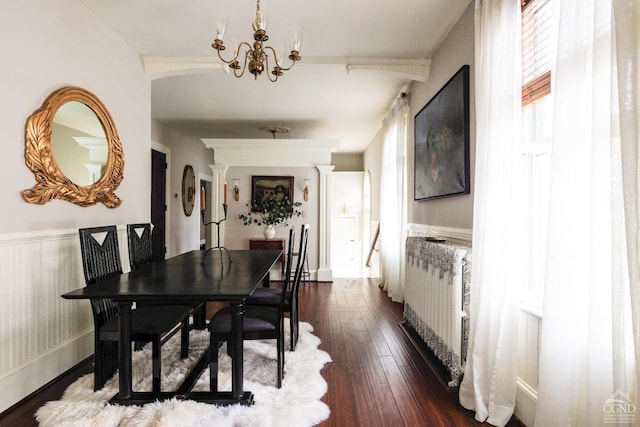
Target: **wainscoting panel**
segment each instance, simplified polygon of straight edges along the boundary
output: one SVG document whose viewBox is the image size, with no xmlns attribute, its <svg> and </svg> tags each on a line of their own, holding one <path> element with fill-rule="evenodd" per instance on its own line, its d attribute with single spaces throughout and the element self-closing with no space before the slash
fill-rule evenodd
<svg viewBox="0 0 640 427">
<path fill-rule="evenodd" d="M 0 401 L 0 413 L 93 353 L 93 323 L 89 301 L 67 300 L 61 298 L 61 294 L 84 286 L 78 231 L 74 230 L 56 230 L 34 233 L 17 233 L 0 235 L 0 269 L 2 276 L 0 284 L 3 296 L 0 300 L 0 387 L 3 391 Z M 119 239 L 123 268 L 128 271 L 126 227 L 119 227 Z"/>
</svg>

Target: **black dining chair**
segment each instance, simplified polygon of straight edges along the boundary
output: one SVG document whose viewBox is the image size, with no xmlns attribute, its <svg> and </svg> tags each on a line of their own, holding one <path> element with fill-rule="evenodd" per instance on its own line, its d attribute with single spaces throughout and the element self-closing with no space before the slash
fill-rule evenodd
<svg viewBox="0 0 640 427">
<path fill-rule="evenodd" d="M 127 224 L 127 233 L 129 262 L 131 271 L 153 263 L 152 238 L 151 223 L 137 223 L 135 224 Z M 187 325 L 187 334 L 190 327 L 197 329 L 204 329 L 206 326 L 206 306 L 204 302 L 195 302 L 191 303 L 185 302 L 175 304 L 189 307 L 191 316 L 193 321 Z M 147 302 L 139 302 L 137 306 L 168 305 L 173 305 L 173 303 L 167 302 L 145 301 Z"/>
<path fill-rule="evenodd" d="M 288 244 L 289 252 L 286 258 L 286 266 L 287 272 L 284 277 L 283 286 L 286 290 L 284 306 L 284 313 L 289 314 L 290 330 L 290 350 L 294 352 L 296 346 L 299 334 L 299 288 L 301 280 L 306 279 L 307 268 L 305 267 L 308 263 L 306 248 L 301 260 L 298 251 L 291 251 L 295 245 L 291 239 Z M 255 290 L 253 294 L 247 300 L 245 304 L 274 307 L 278 307 L 280 303 L 281 290 L 277 288 L 269 288 L 263 287 Z M 302 225 L 302 231 L 308 235 L 309 229 L 309 224 Z M 292 269 L 293 259 L 297 259 L 297 268 Z M 300 279 L 296 285 L 295 277 L 299 273 Z"/>
<path fill-rule="evenodd" d="M 287 288 L 283 286 L 280 292 L 280 301 L 278 306 L 245 305 L 243 319 L 243 340 L 277 339 L 277 388 L 281 387 L 284 374 L 284 360 L 285 356 L 284 345 L 284 310 Z M 226 340 L 228 353 L 231 337 L 231 316 L 229 306 L 218 311 L 209 322 L 210 342 L 210 388 L 212 392 L 217 392 L 218 380 L 218 344 Z M 303 227 L 300 239 L 300 253 L 305 253 L 308 233 L 308 228 Z M 288 261 L 293 251 L 293 245 L 295 234 L 293 227 L 289 234 Z M 287 278 L 291 272 L 291 262 L 287 262 Z M 301 274 L 294 276 L 293 283 L 299 283 Z M 304 256 L 298 260 L 298 269 L 300 269 Z"/>
<path fill-rule="evenodd" d="M 152 342 L 152 393 L 158 397 L 161 390 L 160 380 L 161 364 L 160 351 L 161 341 L 164 335 L 174 333 L 188 323 L 189 308 L 184 306 L 155 306 L 134 308 L 131 313 L 131 342 Z M 91 304 L 94 322 L 94 338 L 95 344 L 94 365 L 94 391 L 100 390 L 119 368 L 118 343 L 119 339 L 118 306 L 112 299 L 91 299 Z M 104 226 L 79 229 L 83 269 L 87 286 L 93 286 L 107 279 L 121 275 L 122 271 L 116 226 Z M 185 355 L 188 351 L 188 333 L 186 339 L 181 341 L 181 353 Z"/>
</svg>

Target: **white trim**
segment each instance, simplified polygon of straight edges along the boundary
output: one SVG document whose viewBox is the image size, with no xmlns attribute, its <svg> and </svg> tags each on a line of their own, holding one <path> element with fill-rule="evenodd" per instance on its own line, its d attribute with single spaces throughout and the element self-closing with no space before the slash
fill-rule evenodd
<svg viewBox="0 0 640 427">
<path fill-rule="evenodd" d="M 541 296 L 530 292 L 526 292 L 528 293 L 523 293 L 522 297 L 519 303 L 519 310 L 539 320 L 543 320 L 543 313 L 542 300 Z"/>
<path fill-rule="evenodd" d="M 533 426 L 535 421 L 535 415 L 537 403 L 537 391 L 527 383 L 521 379 L 517 377 L 516 409 L 515 414 L 525 426 Z"/>
<path fill-rule="evenodd" d="M 456 228 L 414 223 L 409 223 L 407 226 L 407 236 L 426 236 L 439 237 L 459 240 L 471 245 L 472 241 L 472 230 L 470 229 Z"/>
<path fill-rule="evenodd" d="M 330 282 L 333 281 L 333 275 L 330 263 L 331 257 L 331 199 L 330 195 L 331 187 L 331 174 L 335 166 L 331 165 L 315 165 L 320 173 L 319 184 L 319 230 L 318 234 L 319 240 L 319 249 L 317 277 L 318 281 Z"/>
<path fill-rule="evenodd" d="M 198 176 L 198 184 L 203 181 L 209 182 L 210 186 L 210 193 L 213 194 L 213 183 L 214 179 L 213 175 L 208 175 L 199 171 Z M 200 237 L 202 232 L 203 222 L 201 218 L 201 214 L 198 208 L 198 217 L 199 215 L 198 224 L 197 236 L 199 244 L 197 244 L 199 249 L 202 243 Z M 209 230 L 210 237 L 210 241 L 213 247 L 217 243 L 214 237 L 216 231 L 214 227 L 210 227 Z M 207 209 L 210 207 L 206 207 Z M 197 193 L 200 194 L 200 192 Z M 200 196 L 197 197 L 200 198 Z"/>
<path fill-rule="evenodd" d="M 42 230 L 25 232 L 5 233 L 0 233 L 0 246 L 8 246 L 18 244 L 40 243 L 47 241 L 58 241 L 64 239 L 79 239 L 78 228 L 74 228 L 72 229 L 62 229 Z M 126 225 L 118 225 L 117 227 L 119 234 L 126 231 Z"/>
<path fill-rule="evenodd" d="M 29 360 L 26 364 L 4 376 L 0 381 L 0 387 L 3 391 L 0 397 L 0 412 L 4 411 L 45 384 L 54 379 L 74 365 L 90 356 L 94 352 L 92 329 L 56 347 L 34 359 Z"/>
<path fill-rule="evenodd" d="M 60 230 L 46 230 L 26 232 L 6 233 L 0 234 L 0 246 L 7 246 L 16 244 L 35 243 L 51 240 L 59 240 L 65 238 L 78 238 L 78 229 L 64 229 Z"/>
</svg>

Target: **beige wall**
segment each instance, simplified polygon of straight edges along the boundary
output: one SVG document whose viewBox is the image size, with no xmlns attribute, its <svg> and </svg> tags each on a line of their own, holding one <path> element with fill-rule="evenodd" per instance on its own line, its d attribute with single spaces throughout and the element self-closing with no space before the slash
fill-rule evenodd
<svg viewBox="0 0 640 427">
<path fill-rule="evenodd" d="M 91 318 L 87 303 L 62 301 L 60 293 L 84 286 L 76 229 L 81 227 L 149 221 L 150 212 L 150 84 L 144 74 L 140 57 L 78 0 L 22 0 L 15 2 L 3 2 L 0 17 L 0 50 L 3 58 L 0 91 L 2 98 L 0 105 L 0 182 L 0 199 L 4 205 L 0 212 L 0 249 L 1 255 L 0 291 L 5 297 L 0 302 L 0 339 L 5 345 L 0 352 L 0 411 L 29 394 L 92 353 Z M 124 179 L 115 193 L 123 200 L 120 207 L 111 209 L 101 204 L 89 207 L 80 207 L 58 199 L 42 205 L 24 202 L 20 192 L 35 185 L 34 175 L 24 164 L 24 137 L 26 121 L 51 92 L 66 86 L 78 86 L 89 90 L 100 99 L 112 116 L 124 150 Z"/>
<path fill-rule="evenodd" d="M 474 7 L 472 2 L 432 58 L 431 69 L 428 81 L 424 83 L 415 82 L 412 86 L 410 92 L 410 118 L 408 132 L 408 167 L 410 172 L 408 176 L 408 193 L 409 207 L 408 222 L 458 228 L 472 229 L 473 220 L 473 206 L 475 155 L 475 102 L 474 93 L 475 89 L 474 74 Z M 414 125 L 413 118 L 432 98 L 461 67 L 466 64 L 470 65 L 470 155 L 471 195 L 459 195 L 425 201 L 414 201 L 413 188 L 414 152 Z"/>
<path fill-rule="evenodd" d="M 409 202 L 408 222 L 458 228 L 472 229 L 475 158 L 474 57 L 474 36 L 473 13 L 473 2 L 466 10 L 432 58 L 431 69 L 428 81 L 423 83 L 415 82 L 411 85 L 409 93 L 410 105 L 407 146 L 408 184 L 407 195 Z M 454 196 L 426 201 L 414 201 L 413 188 L 414 152 L 414 117 L 458 70 L 465 64 L 470 64 L 470 152 L 471 194 Z M 379 221 L 380 204 L 385 202 L 380 200 L 380 161 L 382 153 L 383 130 L 381 129 L 364 152 L 364 170 L 369 173 L 371 181 L 371 221 Z"/>
<path fill-rule="evenodd" d="M 169 237 L 167 258 L 199 248 L 200 234 L 199 223 L 201 219 L 199 211 L 200 201 L 196 199 L 193 212 L 188 218 L 185 214 L 182 205 L 182 179 L 184 168 L 188 163 L 193 167 L 196 179 L 196 187 L 198 188 L 200 174 L 211 176 L 212 172 L 210 165 L 214 163 L 214 154 L 213 150 L 206 148 L 200 139 L 189 138 L 160 123 L 153 121 L 152 126 L 152 140 L 170 149 L 170 168 L 168 172 L 170 182 L 169 197 L 167 203 L 170 214 L 167 226 L 169 230 Z"/>
<path fill-rule="evenodd" d="M 24 0 L 17 2 L 3 2 L 3 9 L 0 15 L 0 50 L 4 59 L 0 89 L 3 101 L 0 105 L 0 156 L 2 163 L 0 170 L 0 198 L 3 202 L 3 208 L 0 212 L 0 233 L 72 228 L 149 220 L 150 198 L 139 196 L 150 192 L 150 164 L 148 152 L 150 145 L 150 84 L 144 75 L 140 58 L 78 0 L 64 0 L 53 2 L 34 0 Z M 115 193 L 124 201 L 120 207 L 112 210 L 101 204 L 85 208 L 57 200 L 41 205 L 25 203 L 20 192 L 35 185 L 34 176 L 24 163 L 24 136 L 26 119 L 37 109 L 51 92 L 65 86 L 80 86 L 94 93 L 104 104 L 112 116 L 123 146 L 125 160 L 124 180 Z"/>
<path fill-rule="evenodd" d="M 262 228 L 255 225 L 245 226 L 238 217 L 238 213 L 246 213 L 250 210 L 246 205 L 250 202 L 251 180 L 252 175 L 281 176 L 294 176 L 294 201 L 303 203 L 298 209 L 303 212 L 303 217 L 292 218 L 288 227 L 296 227 L 304 223 L 310 224 L 310 230 L 308 248 L 309 267 L 312 271 L 318 268 L 318 255 L 319 239 L 316 234 L 319 229 L 319 170 L 314 167 L 247 167 L 233 166 L 226 169 L 225 178 L 229 186 L 227 220 L 225 224 L 225 246 L 230 249 L 249 249 L 249 239 L 253 237 L 263 237 Z M 240 194 L 238 203 L 233 198 L 232 188 L 234 178 L 239 179 L 239 186 Z M 310 179 L 310 198 L 307 203 L 303 199 L 304 179 Z M 282 226 L 276 226 L 276 237 L 287 237 L 288 229 Z M 300 231 L 296 228 L 296 233 Z"/>
<path fill-rule="evenodd" d="M 369 175 L 371 190 L 371 209 L 370 218 L 372 222 L 378 222 L 380 217 L 380 184 L 381 168 L 382 146 L 384 136 L 384 132 L 381 128 L 368 146 L 364 153 L 364 171 Z"/>
<path fill-rule="evenodd" d="M 364 171 L 364 159 L 362 153 L 334 153 L 331 157 L 331 164 L 335 166 L 334 171 L 338 172 L 341 171 Z"/>
</svg>

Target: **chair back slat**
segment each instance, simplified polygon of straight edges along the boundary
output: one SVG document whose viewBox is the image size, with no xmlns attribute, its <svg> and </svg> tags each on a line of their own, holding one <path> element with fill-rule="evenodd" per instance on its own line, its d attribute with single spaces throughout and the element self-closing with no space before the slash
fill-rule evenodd
<svg viewBox="0 0 640 427">
<path fill-rule="evenodd" d="M 295 243 L 295 230 L 292 226 L 289 231 L 289 236 L 288 240 L 286 257 L 285 266 L 285 271 L 283 287 L 284 291 L 291 290 L 291 282 L 292 284 L 291 276 Z"/>
<path fill-rule="evenodd" d="M 120 258 L 116 226 L 103 226 L 105 227 L 84 228 L 79 230 L 80 239 L 84 274 L 87 285 L 91 285 L 108 278 L 122 274 L 122 268 Z M 105 234 L 104 239 L 101 243 L 97 241 L 95 235 L 101 235 Z"/>
<path fill-rule="evenodd" d="M 142 223 L 138 224 L 127 224 L 128 249 L 130 266 L 132 271 L 153 261 L 152 248 L 151 223 Z"/>
<path fill-rule="evenodd" d="M 104 226 L 102 227 L 84 228 L 79 230 L 83 268 L 86 284 L 90 286 L 103 280 L 122 274 L 122 268 L 120 258 L 116 226 Z M 116 317 L 118 312 L 117 306 L 111 299 L 91 299 L 92 309 L 96 328 L 101 327 L 105 323 Z M 105 236 L 101 243 L 96 238 L 96 236 Z"/>
<path fill-rule="evenodd" d="M 308 236 L 310 225 L 304 223 L 301 227 L 301 233 L 300 237 L 298 255 L 295 272 L 291 281 L 290 288 L 291 294 L 294 299 L 296 298 L 302 275 L 303 266 L 305 261 L 307 248 Z M 287 278 L 291 277 L 291 265 L 288 265 Z M 284 291 L 281 300 L 281 305 L 283 307 L 286 295 Z M 293 240 L 291 240 L 289 257 L 293 256 L 292 252 Z"/>
</svg>

